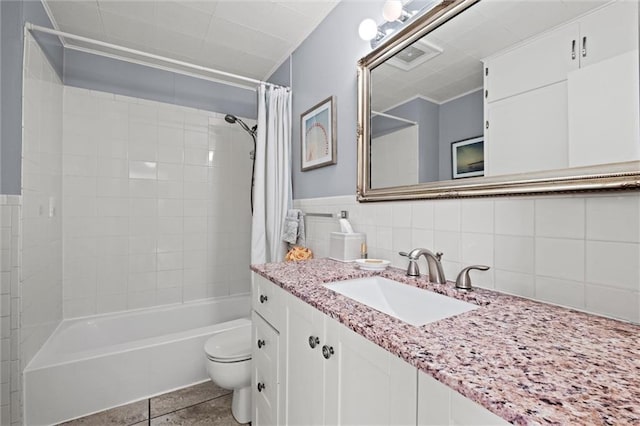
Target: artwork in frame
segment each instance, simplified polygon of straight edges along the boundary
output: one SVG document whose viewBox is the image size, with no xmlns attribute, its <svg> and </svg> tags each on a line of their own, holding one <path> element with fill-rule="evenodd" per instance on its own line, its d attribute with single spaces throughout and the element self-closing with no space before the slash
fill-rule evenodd
<svg viewBox="0 0 640 426">
<path fill-rule="evenodd" d="M 335 97 L 331 96 L 309 109 L 301 115 L 301 170 L 305 171 L 337 163 L 336 136 L 336 104 Z"/>
<path fill-rule="evenodd" d="M 452 178 L 454 179 L 471 177 L 484 176 L 484 137 L 480 136 L 451 143 L 452 172 Z"/>
</svg>

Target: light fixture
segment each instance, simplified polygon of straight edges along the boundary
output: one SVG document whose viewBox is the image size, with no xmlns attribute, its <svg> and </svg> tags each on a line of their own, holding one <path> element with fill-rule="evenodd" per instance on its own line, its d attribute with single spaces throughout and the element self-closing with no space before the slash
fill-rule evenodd
<svg viewBox="0 0 640 426">
<path fill-rule="evenodd" d="M 401 0 L 388 0 L 384 3 L 382 15 L 387 22 L 392 22 L 398 20 L 403 14 L 403 6 Z"/>
<path fill-rule="evenodd" d="M 369 18 L 362 21 L 359 26 L 359 34 L 362 39 L 370 42 L 371 48 L 376 48 L 383 40 L 403 26 L 410 20 L 420 11 L 424 11 L 436 5 L 440 0 L 386 0 L 383 6 L 382 15 L 385 20 L 382 24 L 378 25 L 375 20 Z M 404 8 L 407 6 L 408 10 Z"/>
<path fill-rule="evenodd" d="M 360 38 L 366 41 L 372 40 L 377 36 L 378 32 L 378 28 L 376 22 L 372 19 L 368 18 L 363 20 L 360 24 L 358 30 Z"/>
</svg>

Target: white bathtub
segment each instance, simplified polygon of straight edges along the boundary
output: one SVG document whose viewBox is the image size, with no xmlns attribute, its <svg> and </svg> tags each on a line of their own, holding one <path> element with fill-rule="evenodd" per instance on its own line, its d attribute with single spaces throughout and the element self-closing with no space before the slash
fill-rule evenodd
<svg viewBox="0 0 640 426">
<path fill-rule="evenodd" d="M 194 384 L 208 379 L 205 367 L 204 343 L 212 334 L 238 326 L 238 319 L 250 316 L 250 298 L 246 295 L 112 314 L 88 317 L 63 321 L 24 371 L 25 397 L 25 425 L 45 425 L 57 423 Z"/>
</svg>

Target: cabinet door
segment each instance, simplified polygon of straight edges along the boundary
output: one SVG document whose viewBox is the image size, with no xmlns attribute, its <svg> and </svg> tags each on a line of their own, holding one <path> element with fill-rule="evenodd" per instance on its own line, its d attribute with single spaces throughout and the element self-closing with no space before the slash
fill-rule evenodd
<svg viewBox="0 0 640 426">
<path fill-rule="evenodd" d="M 253 272 L 252 277 L 252 308 L 257 312 L 269 323 L 279 330 L 283 328 L 282 325 L 284 318 L 282 304 L 282 298 L 285 292 L 280 287 L 261 276 Z"/>
<path fill-rule="evenodd" d="M 617 1 L 581 18 L 579 23 L 580 27 L 580 62 L 582 68 L 630 51 L 638 49 L 638 1 Z"/>
<path fill-rule="evenodd" d="M 286 424 L 293 426 L 302 425 L 319 425 L 324 423 L 323 415 L 324 411 L 323 391 L 325 363 L 321 353 L 321 348 L 324 343 L 325 334 L 322 313 L 293 296 L 287 295 L 286 300 L 287 331 L 286 336 L 286 348 L 287 355 L 285 379 L 285 410 Z"/>
<path fill-rule="evenodd" d="M 329 359 L 324 360 L 326 365 L 325 388 L 325 425 L 416 425 L 416 408 L 417 370 L 399 358 L 330 318 L 326 317 L 327 340 L 326 345 L 334 349 Z"/>
<path fill-rule="evenodd" d="M 569 74 L 568 84 L 569 116 L 569 165 L 573 167 L 640 160 L 640 111 L 638 97 L 639 90 L 638 79 L 640 72 L 638 61 L 638 51 L 634 50 L 576 71 Z"/>
<path fill-rule="evenodd" d="M 493 425 L 508 425 L 508 422 L 471 400 L 465 397 L 423 372 L 418 372 L 418 401 L 417 426 L 465 425 L 469 426 L 480 425 L 486 426 Z"/>
<path fill-rule="evenodd" d="M 253 310 L 252 315 L 253 336 L 252 365 L 253 371 L 252 378 L 253 400 L 253 409 L 252 424 L 258 426 L 279 424 L 278 405 L 280 393 L 280 364 L 279 359 L 280 353 L 278 332 L 274 329 L 259 315 Z"/>
<path fill-rule="evenodd" d="M 568 164 L 567 85 L 566 80 L 537 90 L 510 97 L 487 105 L 487 118 L 489 126 L 485 133 L 487 140 L 485 144 L 486 165 L 485 176 L 492 176 L 566 168 Z"/>
<path fill-rule="evenodd" d="M 485 80 L 485 85 L 488 91 L 487 101 L 491 102 L 565 80 L 568 72 L 579 67 L 578 23 L 564 26 L 504 53 L 485 61 L 485 67 L 489 69 Z M 572 58 L 572 50 L 575 44 L 576 57 Z"/>
</svg>

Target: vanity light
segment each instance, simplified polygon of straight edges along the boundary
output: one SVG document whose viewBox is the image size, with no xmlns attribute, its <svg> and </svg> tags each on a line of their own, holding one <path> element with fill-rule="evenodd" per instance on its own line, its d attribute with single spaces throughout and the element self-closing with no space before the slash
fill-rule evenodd
<svg viewBox="0 0 640 426">
<path fill-rule="evenodd" d="M 376 22 L 372 19 L 368 18 L 363 20 L 360 24 L 358 30 L 360 38 L 367 41 L 374 39 L 378 34 L 378 28 Z"/>
<path fill-rule="evenodd" d="M 405 8 L 402 0 L 387 0 L 383 6 L 382 15 L 385 20 L 382 24 L 378 25 L 375 20 L 369 18 L 362 21 L 359 26 L 359 34 L 362 39 L 366 41 L 370 41 L 371 47 L 375 48 L 384 38 L 400 28 L 417 13 L 420 9 L 424 10 L 427 6 L 431 7 L 432 5 L 436 4 L 438 0 L 410 0 L 407 4 L 411 3 L 410 12 Z"/>
<path fill-rule="evenodd" d="M 387 0 L 384 5 L 382 14 L 384 18 L 387 22 L 392 22 L 398 20 L 403 14 L 403 8 L 402 1 L 398 0 Z"/>
</svg>

